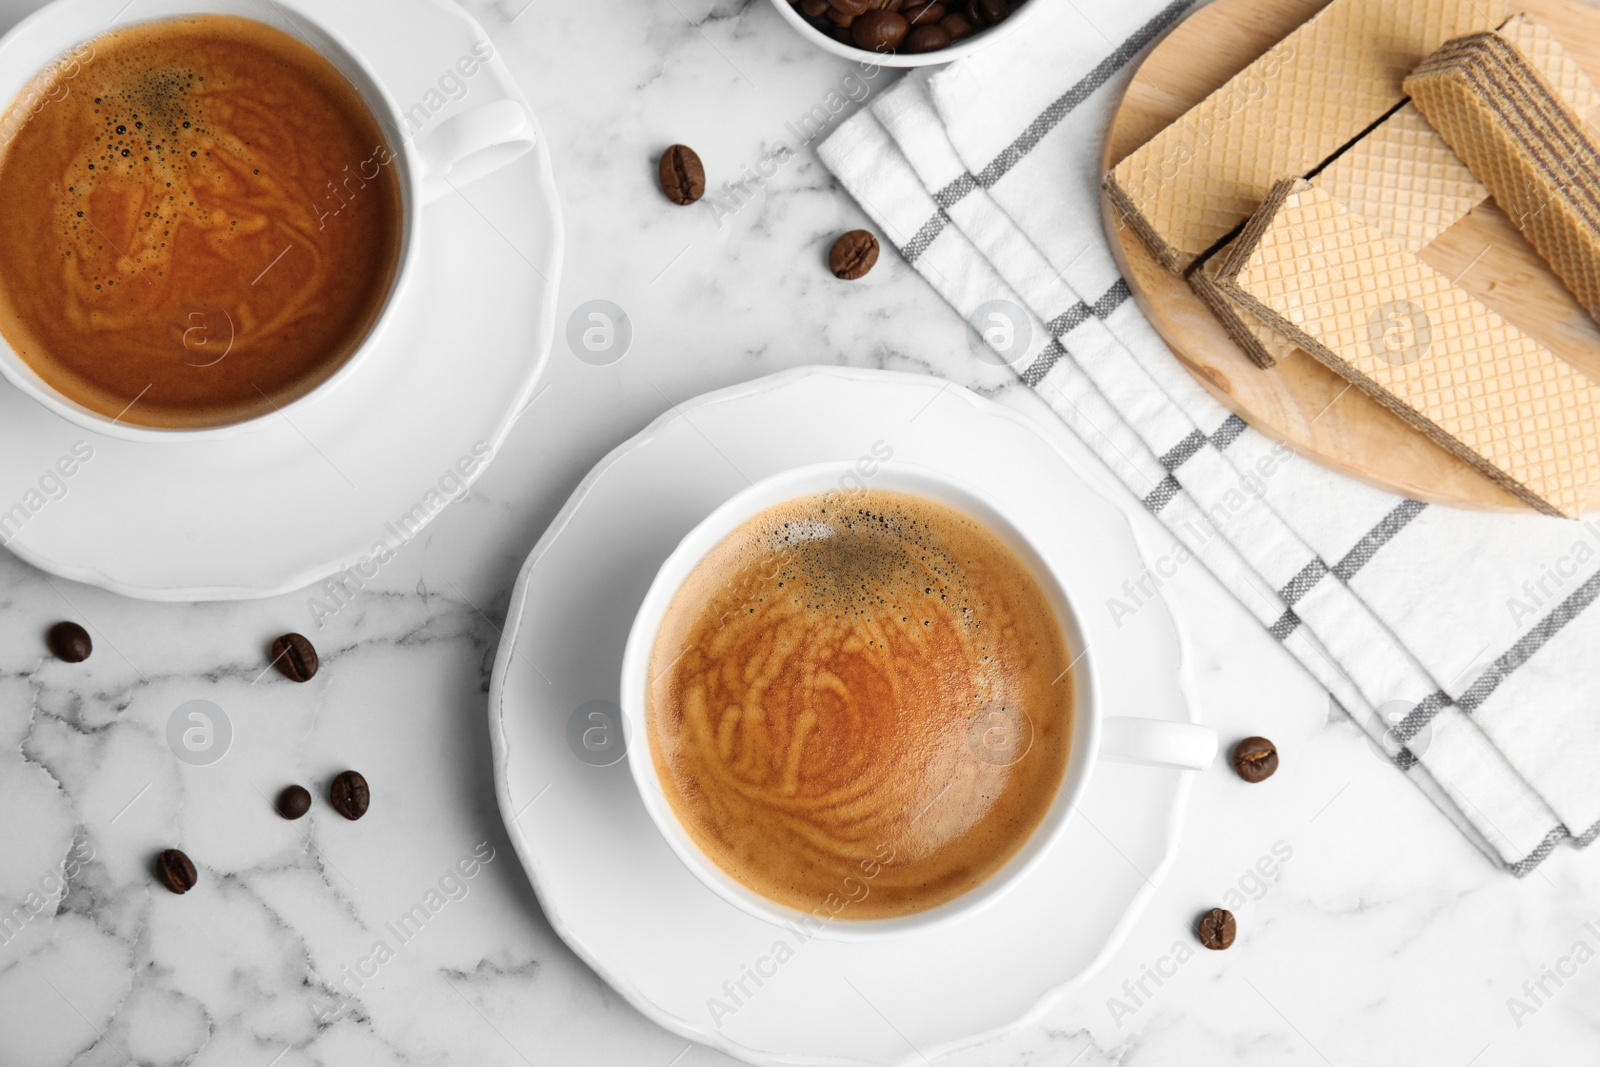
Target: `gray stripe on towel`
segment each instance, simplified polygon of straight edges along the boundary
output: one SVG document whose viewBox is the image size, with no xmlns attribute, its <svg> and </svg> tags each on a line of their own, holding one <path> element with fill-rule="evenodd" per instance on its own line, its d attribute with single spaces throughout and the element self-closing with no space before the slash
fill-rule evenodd
<svg viewBox="0 0 1600 1067">
<path fill-rule="evenodd" d="M 1342 581 L 1348 582 L 1353 575 L 1369 562 L 1379 549 L 1389 542 L 1400 530 L 1425 509 L 1426 504 L 1406 498 L 1397 506 L 1356 544 L 1331 570 Z"/>
<path fill-rule="evenodd" d="M 1526 876 L 1553 851 L 1557 844 L 1569 836 L 1564 826 L 1558 826 L 1547 833 L 1539 845 L 1523 859 L 1507 865 L 1511 873 L 1518 878 Z"/>
<path fill-rule="evenodd" d="M 948 224 L 949 219 L 942 209 L 935 213 L 901 249 L 902 256 L 908 264 L 913 263 L 922 255 Z"/>
<path fill-rule="evenodd" d="M 1054 101 L 1008 146 L 976 175 L 976 182 L 985 188 L 991 187 L 1020 161 L 1073 110 L 1109 80 L 1141 51 L 1192 7 L 1195 0 L 1174 0 L 1080 80 Z"/>
<path fill-rule="evenodd" d="M 1505 653 L 1496 659 L 1454 702 L 1440 694 L 1442 701 L 1430 697 L 1415 708 L 1395 729 L 1396 737 L 1403 741 L 1409 740 L 1435 717 L 1442 708 L 1453 703 L 1468 715 L 1474 713 L 1500 685 L 1564 627 L 1591 605 L 1600 593 L 1600 572 L 1592 576 L 1535 625 Z"/>
<path fill-rule="evenodd" d="M 1159 513 L 1176 495 L 1180 491 L 1181 487 L 1175 476 L 1168 473 L 1144 499 L 1143 503 L 1152 513 Z"/>
<path fill-rule="evenodd" d="M 1093 305 L 1080 302 L 1066 312 L 1051 321 L 1047 326 L 1059 342 L 1060 338 L 1092 315 L 1103 318 L 1115 310 L 1128 298 L 1129 292 L 1125 282 L 1119 277 Z M 1021 375 L 1023 382 L 1032 388 L 1037 386 L 1066 352 L 1064 346 L 1058 343 L 1047 347 Z M 1059 324 L 1064 324 L 1065 328 L 1059 330 L 1055 328 Z"/>
<path fill-rule="evenodd" d="M 1208 439 L 1199 430 L 1194 430 L 1170 450 L 1159 458 L 1159 462 L 1170 472 L 1175 471 L 1204 447 Z"/>
<path fill-rule="evenodd" d="M 1302 621 L 1292 609 L 1286 609 L 1283 615 L 1269 627 L 1269 633 L 1280 642 L 1284 641 L 1300 626 Z"/>
</svg>

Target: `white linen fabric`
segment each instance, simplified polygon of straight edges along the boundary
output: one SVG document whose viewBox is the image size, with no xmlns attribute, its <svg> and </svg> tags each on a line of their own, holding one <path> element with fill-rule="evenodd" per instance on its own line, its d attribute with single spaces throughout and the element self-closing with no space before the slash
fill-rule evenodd
<svg viewBox="0 0 1600 1067">
<path fill-rule="evenodd" d="M 974 350 L 1013 367 L 1177 536 L 1179 547 L 1127 582 L 1124 596 L 1103 606 L 1115 619 L 1138 610 L 1178 568 L 1198 557 L 1367 732 L 1375 750 L 1414 780 L 1477 845 L 1518 877 L 1532 871 L 1563 840 L 1583 848 L 1600 833 L 1600 609 L 1588 610 L 1600 589 L 1600 514 L 1575 522 L 1532 514 L 1488 514 L 1427 505 L 1380 491 L 1296 457 L 1231 415 L 1182 368 L 1130 298 L 1104 234 L 1099 187 L 1103 139 L 1112 112 L 1140 55 L 1193 6 L 1193 0 L 1094 4 L 1091 16 L 1069 3 L 1045 3 L 1025 32 L 933 73 L 915 71 L 841 126 L 819 149 L 821 158 L 900 252 L 989 344 Z"/>
</svg>

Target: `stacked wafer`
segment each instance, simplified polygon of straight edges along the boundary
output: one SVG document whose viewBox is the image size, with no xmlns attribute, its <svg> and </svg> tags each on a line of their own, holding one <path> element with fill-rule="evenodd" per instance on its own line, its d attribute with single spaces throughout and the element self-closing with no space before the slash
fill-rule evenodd
<svg viewBox="0 0 1600 1067">
<path fill-rule="evenodd" d="M 1404 83 L 1419 110 L 1492 193 L 1497 202 L 1590 314 L 1600 318 L 1600 156 L 1582 121 L 1530 59 L 1512 43 L 1491 33 L 1470 35 L 1450 41 L 1425 61 Z"/>
<path fill-rule="evenodd" d="M 1236 241 L 1215 282 L 1228 296 L 1439 443 L 1532 506 L 1547 513 L 1577 516 L 1600 472 L 1600 389 L 1560 358 L 1422 262 L 1404 246 L 1346 208 L 1327 191 L 1295 178 L 1277 184 Z"/>
<path fill-rule="evenodd" d="M 1332 160 L 1312 180 L 1411 251 L 1419 251 L 1489 196 L 1490 192 L 1414 106 L 1407 104 Z M 1600 97 L 1587 75 L 1543 25 L 1518 15 L 1494 32 L 1517 48 L 1552 87 L 1556 96 L 1577 115 L 1586 119 L 1600 110 Z M 1231 243 L 1212 255 L 1189 275 L 1190 285 L 1234 341 L 1258 365 L 1269 368 L 1297 347 L 1245 308 L 1232 303 L 1213 280 L 1227 258 Z"/>
</svg>

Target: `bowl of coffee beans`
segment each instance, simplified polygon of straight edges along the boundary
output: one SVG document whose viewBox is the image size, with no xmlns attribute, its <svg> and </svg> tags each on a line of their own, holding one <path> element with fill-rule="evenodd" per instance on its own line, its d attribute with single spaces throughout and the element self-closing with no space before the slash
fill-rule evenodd
<svg viewBox="0 0 1600 1067">
<path fill-rule="evenodd" d="M 947 63 L 972 52 L 1012 31 L 1046 0 L 800 0 L 772 0 L 783 17 L 822 48 L 842 57 L 873 62 L 881 66 L 908 67 Z"/>
</svg>

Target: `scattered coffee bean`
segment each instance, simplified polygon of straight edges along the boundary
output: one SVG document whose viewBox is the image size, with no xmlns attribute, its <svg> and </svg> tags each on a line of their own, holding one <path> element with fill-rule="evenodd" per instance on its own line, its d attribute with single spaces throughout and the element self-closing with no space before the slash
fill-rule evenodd
<svg viewBox="0 0 1600 1067">
<path fill-rule="evenodd" d="M 879 242 L 871 232 L 857 229 L 843 234 L 834 243 L 829 254 L 829 268 L 836 277 L 845 280 L 856 280 L 867 274 L 876 263 L 879 252 Z"/>
<path fill-rule="evenodd" d="M 951 40 L 950 34 L 941 26 L 937 24 L 916 26 L 906 38 L 905 51 L 914 55 L 938 50 L 947 46 Z"/>
<path fill-rule="evenodd" d="M 675 204 L 688 205 L 696 202 L 703 196 L 706 188 L 704 168 L 700 159 L 693 149 L 680 144 L 674 144 L 663 152 L 659 161 L 659 180 L 664 193 Z"/>
<path fill-rule="evenodd" d="M 952 12 L 941 19 L 939 24 L 950 36 L 952 42 L 958 41 L 972 35 L 975 31 L 973 24 L 962 14 L 958 12 Z"/>
<path fill-rule="evenodd" d="M 63 621 L 51 627 L 47 634 L 47 643 L 52 654 L 62 661 L 73 663 L 81 662 L 89 657 L 92 651 L 92 644 L 89 633 L 78 623 Z"/>
<path fill-rule="evenodd" d="M 196 868 L 186 854 L 176 849 L 167 849 L 158 855 L 155 862 L 155 873 L 159 881 L 174 894 L 184 894 L 195 886 L 197 879 Z"/>
<path fill-rule="evenodd" d="M 1239 776 L 1247 782 L 1256 783 L 1271 777 L 1279 766 L 1279 757 L 1275 745 L 1265 737 L 1253 736 L 1238 742 L 1233 753 L 1233 765 Z"/>
<path fill-rule="evenodd" d="M 856 47 L 872 52 L 885 53 L 894 51 L 906 37 L 910 27 L 906 18 L 898 13 L 882 9 L 874 9 L 856 18 L 851 26 L 851 38 Z"/>
<path fill-rule="evenodd" d="M 272 662 L 284 676 L 301 683 L 309 681 L 319 670 L 319 660 L 315 649 L 307 638 L 296 633 L 289 633 L 276 638 L 271 647 Z"/>
<path fill-rule="evenodd" d="M 289 785 L 279 794 L 275 806 L 278 813 L 286 820 L 298 820 L 308 812 L 311 804 L 311 793 L 301 785 Z"/>
<path fill-rule="evenodd" d="M 1024 0 L 789 0 L 806 22 L 819 32 L 857 48 L 881 54 L 894 52 L 919 53 L 937 51 L 1002 21 L 1014 13 Z M 922 27 L 941 27 L 944 34 L 916 33 Z"/>
<path fill-rule="evenodd" d="M 1198 925 L 1198 937 L 1202 945 L 1212 950 L 1225 950 L 1233 944 L 1236 936 L 1236 920 L 1231 912 L 1221 908 L 1213 908 L 1202 916 Z"/>
<path fill-rule="evenodd" d="M 335 811 L 347 819 L 354 820 L 360 819 L 367 811 L 370 803 L 370 792 L 367 782 L 361 774 L 352 770 L 346 770 L 335 777 L 330 788 L 330 802 Z"/>
</svg>

